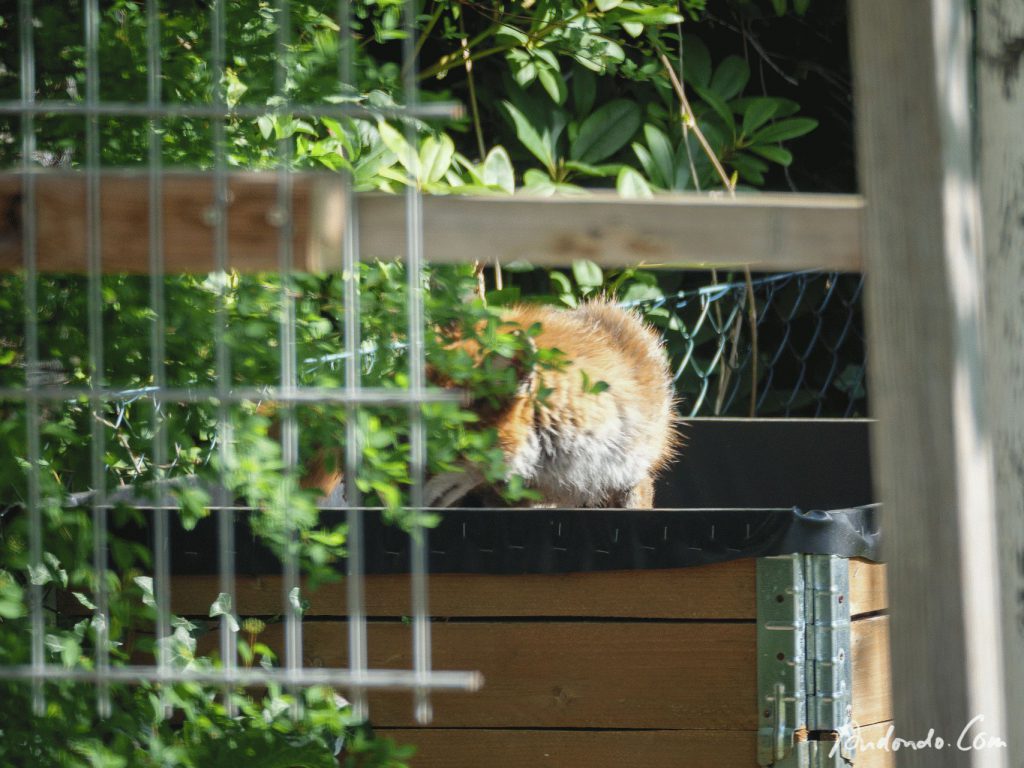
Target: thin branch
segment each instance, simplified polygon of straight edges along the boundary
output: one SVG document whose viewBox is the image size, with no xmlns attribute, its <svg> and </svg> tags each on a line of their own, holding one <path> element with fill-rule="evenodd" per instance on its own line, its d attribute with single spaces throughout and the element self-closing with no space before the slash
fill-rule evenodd
<svg viewBox="0 0 1024 768">
<path fill-rule="evenodd" d="M 683 119 L 685 124 L 692 128 L 706 154 L 712 163 L 727 190 L 732 195 L 735 191 L 735 186 L 722 165 L 703 133 L 700 129 L 683 87 L 676 74 L 666 54 L 660 53 L 660 59 L 669 77 L 675 91 L 680 100 Z"/>
</svg>

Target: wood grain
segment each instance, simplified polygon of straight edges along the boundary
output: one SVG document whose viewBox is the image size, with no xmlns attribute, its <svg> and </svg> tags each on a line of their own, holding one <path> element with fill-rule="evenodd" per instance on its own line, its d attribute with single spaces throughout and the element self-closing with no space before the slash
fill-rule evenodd
<svg viewBox="0 0 1024 768">
<path fill-rule="evenodd" d="M 540 622 L 511 622 L 457 622 L 432 624 L 434 669 L 478 670 L 485 676 L 484 690 L 473 694 L 437 694 L 435 703 L 436 727 L 659 728 L 756 730 L 756 632 L 754 623 Z M 854 714 L 858 722 L 871 724 L 891 719 L 887 658 L 887 617 L 876 617 L 856 622 L 853 630 Z M 371 668 L 410 668 L 412 642 L 411 628 L 399 622 L 371 622 L 368 632 Z M 347 623 L 319 620 L 304 624 L 304 664 L 313 667 L 346 665 Z M 402 692 L 371 694 L 373 723 L 385 726 L 413 726 L 411 696 Z M 273 624 L 260 639 L 281 650 L 281 626 Z"/>
<path fill-rule="evenodd" d="M 612 194 L 596 194 L 567 198 L 428 196 L 423 201 L 425 259 L 435 262 L 478 260 L 481 253 L 500 260 L 528 259 L 536 264 L 564 264 L 583 257 L 607 266 L 661 264 L 685 267 L 746 265 L 765 270 L 814 269 L 859 271 L 862 202 L 855 196 L 771 194 L 730 198 L 701 195 L 668 195 L 651 200 L 623 200 Z M 85 182 L 83 175 L 57 171 L 34 175 L 38 265 L 42 271 L 76 272 L 85 270 L 87 234 Z M 162 177 L 166 271 L 209 271 L 213 264 L 213 187 L 210 175 L 167 172 Z M 277 207 L 277 176 L 272 173 L 230 173 L 228 211 L 229 265 L 243 271 L 276 270 L 278 231 L 282 214 Z M 295 269 L 317 271 L 340 268 L 342 236 L 346 225 L 340 176 L 300 172 L 292 177 Z M 145 273 L 148 269 L 148 176 L 141 172 L 107 171 L 101 177 L 102 268 L 109 272 Z M 362 258 L 401 258 L 406 247 L 402 196 L 367 195 L 358 201 Z M 0 270 L 22 266 L 22 176 L 0 173 Z"/>
<path fill-rule="evenodd" d="M 414 768 L 518 768 L 549 766 L 553 768 L 622 768 L 632 766 L 647 768 L 678 768 L 683 765 L 694 768 L 757 768 L 755 732 L 658 730 L 644 731 L 575 731 L 541 730 L 511 731 L 496 729 L 431 729 L 378 730 L 378 734 L 394 739 L 398 743 L 416 745 L 417 751 L 410 764 Z"/>
<path fill-rule="evenodd" d="M 554 768 L 622 768 L 626 766 L 642 766 L 648 768 L 756 768 L 756 735 L 754 731 L 672 730 L 629 731 L 586 731 L 423 728 L 419 729 L 378 729 L 378 734 L 402 744 L 415 745 L 417 752 L 410 765 L 414 768 L 522 768 L 526 766 L 550 766 Z M 889 722 L 860 728 L 860 740 L 872 746 L 861 750 L 854 768 L 892 768 L 895 764 L 893 753 L 872 747 L 885 734 Z"/>
<path fill-rule="evenodd" d="M 985 417 L 980 313 L 984 300 L 979 240 L 978 190 L 974 170 L 970 73 L 972 42 L 968 2 L 942 0 L 861 0 L 851 4 L 858 146 L 862 185 L 866 197 L 865 252 L 869 283 L 865 292 L 874 429 L 872 457 L 883 509 L 892 617 L 892 654 L 895 720 L 906 733 L 956 733 L 980 711 L 993 731 L 1001 730 L 1003 705 L 991 439 Z M 1004 751 L 930 750 L 900 754 L 901 765 L 911 768 L 1005 766 Z"/>
<path fill-rule="evenodd" d="M 559 617 L 715 619 L 755 619 L 755 560 L 748 559 L 685 569 L 575 573 L 552 575 L 433 574 L 430 579 L 430 607 L 434 616 L 448 618 L 473 617 Z M 885 565 L 859 560 L 850 560 L 851 610 L 854 615 L 882 610 L 886 607 Z M 404 575 L 379 575 L 366 578 L 366 603 L 369 616 L 401 616 L 410 614 L 409 579 Z M 276 576 L 238 577 L 235 606 L 242 615 L 273 615 L 281 612 L 281 578 Z M 183 615 L 206 615 L 219 590 L 218 576 L 178 576 L 173 581 L 173 611 Z M 336 583 L 305 594 L 310 601 L 308 615 L 344 617 L 346 610 L 345 583 Z"/>
<path fill-rule="evenodd" d="M 863 726 L 892 720 L 892 675 L 889 651 L 889 616 L 876 616 L 854 622 L 851 637 L 851 652 L 853 668 L 853 721 Z"/>
<path fill-rule="evenodd" d="M 1024 123 L 1024 80 L 1020 75 L 1020 46 L 1024 36 L 1024 5 L 1017 0 L 980 0 L 977 5 L 977 69 L 980 178 L 984 242 L 987 402 L 990 407 L 995 464 L 997 521 L 1003 626 L 1003 667 L 1007 698 L 1006 735 L 1010 754 L 1024 755 L 1024 514 L 1024 463 L 1024 367 L 1021 363 L 1021 351 L 1024 347 L 1024 304 L 1021 300 L 1024 271 L 1024 144 L 1021 140 L 1021 127 Z"/>
</svg>

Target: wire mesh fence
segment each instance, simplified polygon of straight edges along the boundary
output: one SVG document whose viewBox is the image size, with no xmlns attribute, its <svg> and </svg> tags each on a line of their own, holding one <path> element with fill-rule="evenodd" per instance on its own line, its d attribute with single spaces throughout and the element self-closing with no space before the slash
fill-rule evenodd
<svg viewBox="0 0 1024 768">
<path fill-rule="evenodd" d="M 414 692 L 416 719 L 429 722 L 431 689 L 475 689 L 481 681 L 475 672 L 432 672 L 426 577 L 427 533 L 416 517 L 409 519 L 412 669 L 368 669 L 361 547 L 362 512 L 355 483 L 348 489 L 346 519 L 348 667 L 312 670 L 303 665 L 300 554 L 310 529 L 298 486 L 281 481 L 273 491 L 278 553 L 283 564 L 282 599 L 284 650 L 280 666 L 239 666 L 237 606 L 233 606 L 235 512 L 224 481 L 202 505 L 218 517 L 219 597 L 210 615 L 219 621 L 219 663 L 199 664 L 193 656 L 195 641 L 171 610 L 170 514 L 181 511 L 181 488 L 165 482 L 182 457 L 180 435 L 167 427 L 184 412 L 203 421 L 209 451 L 198 459 L 223 477 L 239 462 L 234 440 L 238 404 L 256 400 L 274 403 L 279 477 L 293 474 L 301 460 L 298 412 L 304 402 L 334 402 L 346 413 L 347 449 L 342 463 L 349 478 L 359 475 L 362 443 L 356 436 L 360 408 L 399 405 L 407 422 L 409 506 L 421 507 L 425 458 L 424 405 L 456 396 L 426 392 L 424 373 L 423 255 L 419 189 L 407 186 L 405 272 L 406 386 L 384 390 L 364 386 L 358 356 L 360 307 L 358 233 L 350 226 L 338 257 L 343 295 L 344 380 L 319 389 L 300 378 L 296 307 L 301 292 L 293 276 L 291 189 L 296 133 L 282 130 L 270 143 L 265 165 L 277 174 L 278 276 L 262 285 L 273 315 L 259 326 L 264 345 L 269 337 L 277 367 L 259 389 L 232 386 L 227 225 L 230 196 L 226 174 L 233 161 L 225 132 L 237 129 L 239 116 L 286 122 L 313 115 L 393 117 L 414 130 L 413 118 L 453 113 L 451 104 L 418 105 L 412 3 L 395 7 L 404 15 L 404 104 L 355 105 L 344 98 L 352 73 L 351 7 L 342 1 L 333 20 L 336 87 L 309 102 L 296 98 L 290 3 L 283 1 L 258 9 L 272 30 L 273 87 L 259 107 L 238 103 L 231 90 L 226 2 L 214 0 L 204 20 L 210 38 L 198 41 L 208 62 L 208 99 L 197 103 L 165 98 L 174 61 L 165 61 L 166 20 L 155 1 L 130 21 L 145 24 L 144 67 L 136 60 L 123 76 L 145 76 L 145 99 L 133 103 L 104 99 L 109 80 L 118 77 L 100 57 L 101 47 L 128 17 L 93 0 L 81 3 L 81 78 L 67 78 L 67 100 L 41 99 L 37 73 L 53 73 L 37 61 L 36 18 L 60 12 L 54 5 L 21 0 L 17 16 L 20 98 L 0 102 L 7 141 L 20 161 L 23 276 L 6 281 L 23 291 L 6 305 L 23 317 L 22 329 L 4 337 L 24 340 L 8 355 L 17 358 L 23 381 L 8 366 L 3 391 L 5 418 L 23 434 L 23 479 L 5 501 L 5 539 L 10 544 L 26 531 L 31 648 L 27 661 L 0 666 L 0 678 L 31 681 L 34 712 L 45 713 L 47 681 L 86 681 L 94 684 L 100 716 L 112 715 L 111 684 L 201 682 L 224 686 L 283 685 L 288 691 L 319 684 L 342 685 L 351 693 L 356 720 L 366 717 L 366 690 L 400 687 Z M 174 223 L 162 220 L 163 176 L 170 137 L 182 136 L 181 119 L 193 119 L 185 133 L 208 149 L 202 162 L 214 181 L 215 201 L 208 215 L 214 243 L 214 271 L 207 281 L 202 350 L 183 382 L 174 357 L 168 315 L 175 312 L 163 260 L 165 237 L 174 237 Z M 149 195 L 149 240 L 148 276 L 129 286 L 143 301 L 130 307 L 110 304 L 124 284 L 104 276 L 101 201 L 103 170 L 118 145 L 118 127 L 142 120 Z M 152 576 L 133 579 L 153 613 L 152 663 L 119 652 L 110 633 L 119 622 L 112 589 L 133 586 L 119 570 L 124 546 L 110 530 L 124 509 L 117 495 L 117 444 L 125 449 L 131 477 L 147 479 L 146 527 L 151 532 Z M 86 179 L 87 273 L 85 279 L 43 279 L 37 264 L 36 177 L 71 158 Z M 82 638 L 58 632 L 46 615 L 55 572 L 66 587 L 68 576 L 54 552 L 56 530 L 74 525 L 91 536 L 91 563 L 76 565 L 78 581 L 89 590 L 79 601 L 93 613 Z M 91 490 L 76 497 L 87 516 L 69 517 L 67 488 L 55 477 L 51 439 L 58 431 L 83 436 L 80 465 L 66 472 Z M 145 387 L 122 387 L 115 374 L 125 353 L 132 355 Z M 135 314 L 133 341 L 114 344 L 111 315 Z M 84 664 L 68 660 L 72 644 L 90 656 Z M 351 214 L 355 205 L 349 182 L 344 203 Z M 224 697 L 230 715 L 238 700 Z M 60 347 L 63 359 L 48 357 Z"/>
<path fill-rule="evenodd" d="M 750 280 L 708 285 L 652 300 L 631 302 L 662 328 L 673 366 L 682 412 L 688 416 L 851 417 L 867 415 L 864 332 L 860 306 L 863 276 L 839 273 L 802 272 L 757 277 Z"/>
<path fill-rule="evenodd" d="M 394 62 L 403 84 L 404 104 L 353 97 L 345 85 L 354 82 L 348 3 L 337 5 L 334 58 L 320 67 L 338 87 L 320 99 L 304 99 L 293 55 L 288 2 L 261 5 L 275 34 L 263 42 L 276 61 L 272 86 L 262 93 L 239 93 L 229 65 L 229 47 L 238 45 L 224 0 L 211 2 L 203 38 L 178 42 L 175 55 L 201 55 L 209 61 L 205 91 L 167 93 L 178 64 L 163 52 L 169 34 L 182 41 L 181 18 L 166 21 L 154 1 L 144 7 L 145 43 L 127 77 L 141 77 L 136 101 L 111 96 L 107 85 L 118 70 L 99 54 L 112 27 L 100 0 L 82 0 L 80 79 L 40 68 L 34 18 L 56 6 L 21 0 L 17 20 L 19 97 L 0 100 L 5 156 L 20 163 L 23 272 L 6 277 L 0 355 L 0 395 L 6 445 L 24 446 L 10 465 L 15 491 L 3 503 L 7 542 L 25 532 L 31 638 L 27 660 L 0 668 L 0 677 L 31 682 L 34 711 L 45 712 L 47 685 L 61 681 L 94 683 L 100 714 L 112 714 L 112 686 L 123 683 L 305 686 L 328 684 L 347 688 L 358 720 L 367 716 L 367 691 L 383 687 L 413 690 L 417 720 L 430 720 L 430 690 L 472 689 L 481 683 L 473 672 L 433 671 L 427 586 L 428 521 L 414 514 L 401 520 L 410 535 L 411 669 L 370 669 L 362 556 L 364 495 L 388 507 L 421 508 L 430 437 L 456 428 L 459 395 L 426 386 L 425 334 L 459 292 L 440 270 L 427 270 L 423 260 L 421 190 L 405 185 L 405 266 L 361 264 L 356 169 L 344 178 L 345 234 L 334 274 L 315 277 L 294 274 L 292 186 L 306 118 L 388 118 L 401 124 L 411 149 L 418 119 L 454 114 L 455 105 L 417 100 L 414 36 L 406 34 Z M 663 330 L 685 415 L 853 416 L 866 412 L 858 276 L 801 272 L 716 284 L 632 304 Z M 283 663 L 266 668 L 240 662 L 234 562 L 238 496 L 282 561 Z M 217 623 L 218 663 L 196 664 L 187 631 L 173 612 L 171 525 L 211 512 L 218 521 L 218 597 L 209 617 Z M 231 273 L 229 169 L 243 163 L 237 153 L 262 142 L 245 160 L 274 174 L 277 274 L 242 277 Z M 37 180 L 68 163 L 80 169 L 86 183 L 87 275 L 55 275 L 38 268 Z M 214 197 L 206 220 L 212 234 L 213 271 L 203 276 L 168 275 L 164 255 L 176 223 L 164 218 L 165 181 L 170 165 L 199 165 L 213 181 Z M 307 566 L 339 566 L 328 558 L 343 546 L 345 558 L 348 667 L 309 669 L 302 657 L 302 574 Z M 145 166 L 148 219 L 133 223 L 148 232 L 148 277 L 105 274 L 104 168 L 133 163 Z M 87 619 L 86 663 L 70 662 L 70 634 L 55 631 L 50 586 L 61 581 L 52 543 L 67 532 L 88 542 L 88 568 L 77 575 Z M 345 483 L 345 532 L 316 530 L 315 513 L 297 477 L 318 448 L 333 438 L 336 468 L 365 482 Z M 125 657 L 113 644 L 125 584 L 151 608 L 151 653 Z M 118 572 L 127 545 L 115 536 L 135 508 L 142 514 L 152 577 Z M 393 467 L 371 455 L 383 434 L 400 448 L 403 496 L 394 498 Z M 187 158 L 175 143 L 186 135 L 203 150 Z M 403 4 L 408 28 L 412 4 Z"/>
</svg>

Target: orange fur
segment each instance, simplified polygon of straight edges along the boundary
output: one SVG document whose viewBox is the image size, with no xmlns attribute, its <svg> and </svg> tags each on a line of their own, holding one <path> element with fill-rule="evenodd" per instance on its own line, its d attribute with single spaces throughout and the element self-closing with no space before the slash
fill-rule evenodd
<svg viewBox="0 0 1024 768">
<path fill-rule="evenodd" d="M 555 348 L 564 353 L 569 363 L 558 370 L 526 371 L 527 383 L 504 407 L 484 420 L 485 425 L 494 426 L 511 473 L 523 476 L 528 486 L 539 491 L 547 505 L 587 507 L 652 507 L 654 475 L 672 458 L 677 446 L 674 388 L 659 335 L 632 313 L 598 299 L 571 310 L 523 305 L 508 308 L 502 316 L 510 324 L 525 329 L 539 322 L 542 331 L 533 339 L 538 348 Z M 453 503 L 453 493 L 465 491 L 467 485 L 450 483 L 452 493 L 437 481 L 434 496 Z M 585 383 L 606 382 L 608 389 L 599 393 L 585 391 Z M 475 358 L 476 346 L 459 341 Z"/>
</svg>

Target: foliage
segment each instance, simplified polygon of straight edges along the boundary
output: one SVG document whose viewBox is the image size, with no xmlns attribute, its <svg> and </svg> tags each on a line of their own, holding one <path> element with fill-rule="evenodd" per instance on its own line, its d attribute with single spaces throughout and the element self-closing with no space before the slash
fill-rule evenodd
<svg viewBox="0 0 1024 768">
<path fill-rule="evenodd" d="M 203 0 L 161 2 L 159 17 L 160 100 L 168 104 L 223 103 L 267 109 L 259 118 L 232 116 L 223 121 L 223 143 L 209 118 L 173 116 L 161 120 L 154 134 L 142 117 L 106 114 L 95 121 L 100 162 L 106 166 L 142 166 L 154 136 L 164 166 L 315 169 L 349 173 L 355 190 L 399 191 L 409 184 L 434 194 L 580 193 L 587 187 L 614 186 L 624 195 L 717 188 L 722 182 L 694 136 L 699 130 L 731 175 L 754 187 L 794 161 L 790 143 L 816 127 L 795 101 L 754 91 L 746 58 L 705 46 L 700 30 L 704 0 L 602 0 L 482 4 L 440 0 L 424 5 L 414 22 L 422 102 L 463 101 L 468 115 L 443 121 L 288 113 L 288 103 L 350 105 L 382 110 L 404 102 L 401 3 L 397 0 L 353 1 L 353 38 L 340 37 L 334 0 L 298 0 L 290 4 L 284 55 L 275 46 L 284 17 L 273 2 L 224 1 L 226 57 L 220 73 L 212 64 L 213 14 Z M 89 358 L 89 285 L 81 276 L 45 275 L 29 286 L 20 275 L 0 275 L 0 386 L 21 386 L 28 376 L 55 386 L 100 384 L 126 392 L 122 398 L 95 409 L 84 397 L 46 403 L 39 409 L 39 463 L 31 466 L 26 438 L 34 414 L 16 402 L 0 402 L 0 664 L 27 661 L 25 598 L 30 581 L 92 609 L 98 578 L 104 578 L 110 597 L 109 650 L 116 665 L 166 645 L 179 665 L 216 665 L 217 658 L 199 653 L 199 639 L 211 622 L 177 618 L 170 637 L 154 639 L 151 551 L 128 535 L 110 538 L 111 571 L 95 575 L 90 566 L 93 518 L 70 500 L 95 492 L 92 468 L 98 461 L 106 494 L 131 486 L 136 497 L 170 490 L 185 528 L 207 515 L 217 485 L 253 508 L 252 529 L 280 554 L 293 543 L 311 583 L 336 578 L 347 531 L 322 522 L 300 472 L 286 465 L 278 434 L 282 411 L 258 401 L 222 409 L 214 403 L 156 404 L 144 392 L 161 378 L 172 388 L 240 386 L 272 386 L 280 380 L 283 320 L 291 317 L 301 386 L 343 387 L 345 366 L 357 365 L 365 387 L 407 388 L 407 275 L 388 253 L 355 275 L 178 275 L 157 282 L 124 275 L 103 277 L 98 292 L 103 362 Z M 114 715 L 97 719 L 91 696 L 73 683 L 47 685 L 48 708 L 42 722 L 33 719 L 25 685 L 5 684 L 0 692 L 0 762 L 72 765 L 330 765 L 343 738 L 349 765 L 403 765 L 410 752 L 355 728 L 330 691 L 311 688 L 300 703 L 272 686 L 261 699 L 233 692 L 239 715 L 230 715 L 221 697 L 200 685 L 113 687 Z M 541 274 L 519 262 L 506 288 L 475 299 L 472 267 L 430 268 L 421 283 L 429 326 L 444 332 L 424 339 L 435 376 L 470 390 L 477 401 L 499 398 L 516 384 L 504 359 L 548 366 L 559 363 L 501 324 L 498 306 L 516 299 L 574 304 L 586 296 L 604 292 L 635 301 L 663 296 L 666 279 L 641 268 L 606 273 L 589 261 Z M 79 101 L 98 83 L 99 100 L 144 103 L 148 86 L 146 5 L 128 0 L 103 3 L 97 72 L 86 74 L 82 1 L 34 3 L 37 98 Z M 354 418 L 363 461 L 354 482 L 368 504 L 380 504 L 400 525 L 430 524 L 431 518 L 406 510 L 410 480 L 408 411 L 401 408 L 360 408 Z M 474 412 L 455 402 L 424 405 L 431 473 L 473 462 L 496 482 L 506 475 L 493 431 L 478 429 Z M 35 120 L 35 164 L 80 167 L 85 163 L 89 141 L 81 118 L 54 113 Z M 299 466 L 328 445 L 327 462 L 338 461 L 351 411 L 322 403 L 297 406 Z M 89 670 L 99 636 L 94 617 L 71 624 L 65 616 L 47 625 L 48 662 Z M 259 640 L 261 623 L 234 617 L 228 596 L 218 596 L 209 615 L 236 628 L 242 662 L 273 664 L 273 652 Z M 17 18 L 0 15 L 0 99 L 20 97 Z M 359 361 L 341 359 L 345 286 L 356 280 L 361 300 Z M 25 504 L 37 482 L 47 547 L 42 568 L 30 569 Z M 0 126 L 0 165 L 20 164 L 22 126 L 12 119 Z M 688 125 L 660 58 L 665 53 L 679 71 L 696 120 Z M 41 369 L 28 371 L 23 316 L 35 307 Z M 808 2 L 734 2 L 744 12 L 805 14 Z M 145 525 L 140 513 L 124 504 L 111 512 L 114 531 Z M 352 83 L 339 85 L 338 62 L 351 39 Z M 447 342 L 453 337 L 476 340 L 483 352 L 477 361 Z M 153 323 L 165 328 L 165 357 L 154 366 Z M 222 326 L 229 359 L 217 360 L 217 328 Z M 149 304 L 155 290 L 166 307 L 158 318 Z M 504 489 L 513 500 L 528 493 L 512 481 Z M 166 460 L 158 463 L 153 441 L 166 445 Z"/>
</svg>

